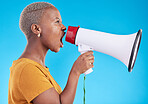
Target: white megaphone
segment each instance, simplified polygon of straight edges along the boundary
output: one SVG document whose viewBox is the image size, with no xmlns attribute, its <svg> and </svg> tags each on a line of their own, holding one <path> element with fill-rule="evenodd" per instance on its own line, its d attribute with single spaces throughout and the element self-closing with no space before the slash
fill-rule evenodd
<svg viewBox="0 0 148 104">
<path fill-rule="evenodd" d="M 78 47 L 78 51 L 82 53 L 92 50 L 98 51 L 109 55 L 114 57 L 118 59 L 122 62 L 127 66 L 129 72 L 131 72 L 134 66 L 138 51 L 141 39 L 142 34 L 142 30 L 141 29 L 136 33 L 128 35 L 117 35 L 103 32 L 86 29 L 78 27 L 69 26 L 67 32 L 66 37 L 66 41 L 72 43 L 72 44 L 76 44 Z M 84 73 L 85 75 L 90 73 L 94 70 L 91 69 L 89 69 Z"/>
</svg>

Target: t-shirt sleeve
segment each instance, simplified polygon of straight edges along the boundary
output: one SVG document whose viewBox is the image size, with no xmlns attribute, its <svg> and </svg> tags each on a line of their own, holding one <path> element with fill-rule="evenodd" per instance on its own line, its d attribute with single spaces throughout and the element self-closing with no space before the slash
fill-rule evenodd
<svg viewBox="0 0 148 104">
<path fill-rule="evenodd" d="M 49 80 L 46 77 L 42 72 L 42 71 L 38 69 L 39 68 L 31 64 L 29 64 L 25 66 L 22 71 L 20 77 L 19 83 L 20 89 L 23 95 L 26 99 L 28 102 L 29 103 L 36 97 L 43 92 L 49 89 L 49 88 L 53 87 Z"/>
</svg>

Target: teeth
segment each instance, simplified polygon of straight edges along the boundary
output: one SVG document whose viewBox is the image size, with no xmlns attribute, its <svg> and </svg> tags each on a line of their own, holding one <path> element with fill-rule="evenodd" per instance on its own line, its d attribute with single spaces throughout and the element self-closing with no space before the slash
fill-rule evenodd
<svg viewBox="0 0 148 104">
<path fill-rule="evenodd" d="M 63 47 L 62 37 L 60 40 L 60 46 Z"/>
<path fill-rule="evenodd" d="M 63 45 L 62 38 L 64 37 L 65 33 L 65 31 L 61 37 L 60 42 L 61 42 L 60 45 L 63 49 Z"/>
<path fill-rule="evenodd" d="M 63 43 L 60 43 L 60 45 L 63 49 Z"/>
</svg>

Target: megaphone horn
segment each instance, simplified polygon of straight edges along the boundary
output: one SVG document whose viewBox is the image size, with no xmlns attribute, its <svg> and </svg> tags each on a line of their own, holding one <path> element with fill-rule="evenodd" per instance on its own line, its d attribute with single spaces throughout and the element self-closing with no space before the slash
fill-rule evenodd
<svg viewBox="0 0 148 104">
<path fill-rule="evenodd" d="M 127 66 L 129 72 L 131 72 L 134 66 L 137 55 L 139 48 L 141 40 L 142 33 L 142 29 L 141 29 L 136 33 L 128 35 L 119 35 L 113 34 L 97 31 L 81 28 L 79 26 L 77 27 L 69 26 L 67 32 L 66 37 L 66 41 L 79 46 L 78 47 L 79 52 L 83 53 L 89 51 L 89 50 L 93 50 L 101 52 L 109 55 L 114 57 L 118 59 L 122 62 Z M 92 72 L 92 69 L 91 69 L 86 72 L 83 74 L 87 74 Z"/>
</svg>

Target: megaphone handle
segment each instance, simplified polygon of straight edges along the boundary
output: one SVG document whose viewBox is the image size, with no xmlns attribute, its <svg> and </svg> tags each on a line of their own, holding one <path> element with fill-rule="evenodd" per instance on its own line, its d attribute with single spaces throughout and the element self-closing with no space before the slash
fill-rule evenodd
<svg viewBox="0 0 148 104">
<path fill-rule="evenodd" d="M 82 54 L 89 51 L 94 50 L 92 48 L 87 45 L 81 44 L 79 44 L 78 47 L 78 51 Z M 92 72 L 93 71 L 92 68 L 89 69 L 83 74 L 86 75 Z"/>
<path fill-rule="evenodd" d="M 93 71 L 92 68 L 89 69 L 83 74 L 86 75 L 92 72 Z"/>
</svg>

